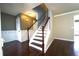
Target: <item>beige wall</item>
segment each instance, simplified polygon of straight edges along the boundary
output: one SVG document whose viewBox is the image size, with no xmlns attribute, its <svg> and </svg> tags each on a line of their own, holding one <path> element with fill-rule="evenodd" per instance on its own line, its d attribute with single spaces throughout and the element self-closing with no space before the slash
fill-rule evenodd
<svg viewBox="0 0 79 59">
<path fill-rule="evenodd" d="M 53 26 L 54 27 L 53 29 L 54 31 L 53 30 L 54 34 L 54 38 L 60 38 L 68 40 L 74 40 L 74 15 L 78 14 L 78 12 L 74 12 L 67 14 L 54 17 Z"/>
</svg>

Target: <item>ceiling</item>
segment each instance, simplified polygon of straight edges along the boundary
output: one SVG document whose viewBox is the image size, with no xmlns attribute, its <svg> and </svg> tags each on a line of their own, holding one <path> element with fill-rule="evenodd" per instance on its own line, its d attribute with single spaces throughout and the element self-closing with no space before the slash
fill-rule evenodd
<svg viewBox="0 0 79 59">
<path fill-rule="evenodd" d="M 30 10 L 35 7 L 39 5 L 39 3 L 33 4 L 35 3 L 0 3 L 0 5 L 1 11 L 12 15 L 16 15 L 22 12 L 25 12 Z"/>
<path fill-rule="evenodd" d="M 79 10 L 79 3 L 49 3 L 51 4 L 46 4 L 48 8 L 53 10 L 53 12 L 55 15 L 68 12 L 76 10 Z"/>
<path fill-rule="evenodd" d="M 35 7 L 39 5 L 41 3 L 0 3 L 0 7 L 2 11 L 3 12 L 10 13 L 8 14 L 16 15 L 20 13 L 21 12 L 27 11 L 30 10 Z M 68 12 L 76 10 L 79 10 L 79 3 L 45 3 L 46 5 L 49 9 L 53 10 L 54 15 L 55 15 Z"/>
</svg>

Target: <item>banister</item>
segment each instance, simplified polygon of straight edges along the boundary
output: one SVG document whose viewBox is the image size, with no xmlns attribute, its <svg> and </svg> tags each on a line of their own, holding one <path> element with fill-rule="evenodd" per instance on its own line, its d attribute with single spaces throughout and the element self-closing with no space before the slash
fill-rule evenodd
<svg viewBox="0 0 79 59">
<path fill-rule="evenodd" d="M 47 19 L 45 23 L 42 27 L 42 43 L 43 41 L 42 46 L 42 54 L 44 57 L 44 29 L 50 18 L 51 17 L 47 17 Z"/>
<path fill-rule="evenodd" d="M 49 15 L 45 13 L 43 17 L 43 21 L 41 22 L 40 26 L 42 26 L 42 43 L 43 41 L 42 46 L 42 55 L 44 55 L 44 29 L 49 20 L 50 17 L 47 16 Z M 27 31 L 28 41 L 28 55 L 30 55 L 29 44 L 30 41 L 29 36 L 29 32 L 30 28 L 34 26 L 34 24 L 37 24 L 35 23 L 41 20 L 35 20 L 35 22 L 29 27 Z"/>
<path fill-rule="evenodd" d="M 47 24 L 50 18 L 49 16 L 45 24 L 43 25 L 45 29 L 46 24 Z"/>
<path fill-rule="evenodd" d="M 51 17 L 47 17 L 49 16 L 45 14 L 44 17 L 44 19 L 40 25 L 41 26 L 42 26 L 42 54 L 44 57 L 44 29 L 50 18 Z M 28 35 L 28 54 L 30 54 L 29 48 L 29 44 L 30 40 L 29 39 L 29 33 Z M 35 21 L 30 27 L 29 29 L 28 27 L 28 33 L 30 29 L 37 21 L 38 21 L 40 20 L 35 20 Z M 44 25 L 42 25 L 42 24 L 43 24 Z"/>
</svg>

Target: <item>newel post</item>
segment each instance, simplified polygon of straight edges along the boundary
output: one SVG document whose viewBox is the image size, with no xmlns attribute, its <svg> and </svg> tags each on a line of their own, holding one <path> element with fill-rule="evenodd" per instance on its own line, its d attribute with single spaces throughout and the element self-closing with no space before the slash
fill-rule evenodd
<svg viewBox="0 0 79 59">
<path fill-rule="evenodd" d="M 28 40 L 28 45 L 27 49 L 28 53 L 28 57 L 30 55 L 29 44 L 30 41 L 29 36 L 29 29 L 27 29 L 27 40 L 28 38 L 27 42 Z"/>
</svg>

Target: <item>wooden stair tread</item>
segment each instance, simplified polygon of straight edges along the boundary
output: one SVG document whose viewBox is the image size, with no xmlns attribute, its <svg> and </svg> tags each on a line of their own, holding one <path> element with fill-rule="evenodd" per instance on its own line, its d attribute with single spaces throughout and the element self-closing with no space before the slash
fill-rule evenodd
<svg viewBox="0 0 79 59">
<path fill-rule="evenodd" d="M 30 43 L 32 44 L 42 48 L 42 45 L 38 44 L 34 42 Z"/>
<path fill-rule="evenodd" d="M 37 30 L 40 31 L 42 31 L 42 29 Z M 46 31 L 45 28 L 44 31 Z"/>
<path fill-rule="evenodd" d="M 43 36 L 35 35 L 37 37 L 41 37 Z M 45 37 L 45 36 L 44 35 L 44 37 Z"/>
<path fill-rule="evenodd" d="M 36 39 L 32 39 L 34 40 L 42 42 L 42 40 Z"/>
<path fill-rule="evenodd" d="M 37 34 L 43 34 L 38 32 L 37 32 Z M 46 34 L 45 32 L 44 34 Z"/>
</svg>

